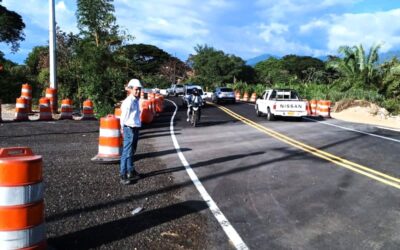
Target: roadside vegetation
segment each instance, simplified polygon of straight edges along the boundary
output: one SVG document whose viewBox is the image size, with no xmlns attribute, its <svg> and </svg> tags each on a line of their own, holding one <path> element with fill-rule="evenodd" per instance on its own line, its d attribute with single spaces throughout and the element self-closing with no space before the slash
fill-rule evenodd
<svg viewBox="0 0 400 250">
<path fill-rule="evenodd" d="M 339 56 L 330 56 L 324 61 L 309 56 L 287 55 L 281 58 L 271 57 L 253 66 L 248 66 L 243 59 L 207 45 L 197 45 L 194 49 L 194 53 L 184 62 L 155 46 L 146 44 L 134 44 L 134 37 L 128 34 L 116 24 L 116 19 L 112 0 L 77 0 L 77 17 L 79 34 L 66 33 L 57 28 L 57 78 L 59 99 L 68 97 L 73 99 L 75 104 L 81 104 L 87 97 L 94 101 L 97 113 L 103 115 L 113 111 L 113 105 L 124 98 L 124 86 L 129 79 L 134 77 L 138 78 L 144 83 L 146 88 L 166 88 L 179 80 L 183 83 L 195 83 L 203 85 L 206 91 L 210 91 L 216 87 L 227 85 L 241 92 L 256 93 L 260 96 L 266 87 L 289 88 L 296 89 L 304 99 L 328 99 L 332 101 L 360 99 L 373 102 L 384 107 L 393 114 L 400 114 L 400 62 L 397 58 L 378 64 L 380 45 L 372 46 L 367 53 L 361 45 L 351 47 L 343 46 L 338 49 Z M 44 44 L 32 49 L 22 66 L 3 58 L 4 54 L 0 51 L 0 98 L 5 102 L 14 102 L 19 95 L 21 84 L 27 82 L 33 86 L 34 102 L 44 95 L 45 88 L 49 86 L 49 62 L 48 45 Z M 0 41 L 11 45 L 11 49 L 16 52 L 20 42 L 24 39 L 23 30 L 25 26 L 21 17 L 16 13 L 0 5 L 0 20 L 7 18 L 8 22 L 0 22 L 7 25 L 0 30 L 8 31 L 0 34 Z"/>
</svg>

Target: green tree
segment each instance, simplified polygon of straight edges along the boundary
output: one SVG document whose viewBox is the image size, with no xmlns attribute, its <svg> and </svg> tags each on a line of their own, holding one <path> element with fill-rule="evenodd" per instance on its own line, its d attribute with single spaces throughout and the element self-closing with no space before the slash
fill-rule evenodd
<svg viewBox="0 0 400 250">
<path fill-rule="evenodd" d="M 114 15 L 115 10 L 113 4 L 112 5 L 113 0 L 77 0 L 77 10 L 76 14 L 78 21 L 78 27 L 80 31 L 85 37 L 94 41 L 97 47 L 101 45 L 105 45 L 107 46 L 121 43 L 121 37 L 119 36 L 118 25 L 116 25 L 116 19 Z"/>
<path fill-rule="evenodd" d="M 285 71 L 285 66 L 282 60 L 272 57 L 271 57 L 266 60 L 260 62 L 255 65 L 255 69 L 258 80 L 258 81 L 271 85 L 278 83 L 283 83 L 288 82 L 290 77 L 289 73 L 286 69 Z"/>
<path fill-rule="evenodd" d="M 371 46 L 368 55 L 366 55 L 362 45 L 361 45 L 351 47 L 347 46 L 341 46 L 338 51 L 344 57 L 340 58 L 336 58 L 328 62 L 328 67 L 332 68 L 338 71 L 341 75 L 343 79 L 345 84 L 342 85 L 343 89 L 349 89 L 353 87 L 367 89 L 375 88 L 375 89 L 379 88 L 380 74 L 377 62 L 378 62 L 378 52 L 380 48 L 380 45 Z"/>
<path fill-rule="evenodd" d="M 232 55 L 226 54 L 222 51 L 214 49 L 214 48 L 207 45 L 198 45 L 194 48 L 197 54 L 189 56 L 188 63 L 194 69 L 195 75 L 193 80 L 201 84 L 208 86 L 212 86 L 217 84 L 221 84 L 229 82 L 233 82 L 235 80 L 241 80 L 239 77 L 243 74 L 243 70 L 245 70 L 245 64 L 244 60 L 239 57 Z"/>
<path fill-rule="evenodd" d="M 286 55 L 288 56 L 284 56 L 281 60 L 283 65 L 285 71 L 286 70 L 292 75 L 296 76 L 296 78 L 303 82 L 308 79 L 310 75 L 309 76 L 310 71 L 315 72 L 324 70 L 325 66 L 324 62 L 316 58 L 315 58 L 308 56 Z"/>
<path fill-rule="evenodd" d="M 13 11 L 8 10 L 8 9 L 1 5 L 0 6 L 0 42 L 4 42 L 9 45 L 11 43 L 11 51 L 16 52 L 19 48 L 19 41 L 24 41 L 24 36 L 23 29 L 26 27 L 20 15 Z M 2 0 L 0 0 L 1 4 Z"/>
</svg>

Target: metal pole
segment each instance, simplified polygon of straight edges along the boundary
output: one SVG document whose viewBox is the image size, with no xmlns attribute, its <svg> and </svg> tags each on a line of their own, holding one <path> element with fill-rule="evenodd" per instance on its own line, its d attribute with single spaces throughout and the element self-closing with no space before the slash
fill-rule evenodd
<svg viewBox="0 0 400 250">
<path fill-rule="evenodd" d="M 50 87 L 56 89 L 57 89 L 56 76 L 56 33 L 55 26 L 56 28 L 55 21 L 55 1 L 53 0 L 49 0 L 49 48 L 50 66 L 49 64 L 50 70 Z"/>
</svg>

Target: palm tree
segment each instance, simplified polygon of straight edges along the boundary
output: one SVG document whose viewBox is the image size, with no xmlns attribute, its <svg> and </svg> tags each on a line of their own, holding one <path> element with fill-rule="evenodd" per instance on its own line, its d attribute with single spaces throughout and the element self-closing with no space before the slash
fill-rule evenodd
<svg viewBox="0 0 400 250">
<path fill-rule="evenodd" d="M 341 46 L 338 51 L 344 56 L 341 58 L 335 58 L 328 63 L 328 67 L 332 68 L 338 71 L 342 76 L 347 84 L 342 85 L 345 89 L 349 89 L 353 87 L 370 88 L 377 88 L 379 83 L 380 77 L 379 70 L 377 65 L 378 59 L 378 52 L 381 46 L 378 44 L 371 47 L 367 56 L 361 43 L 360 45 L 351 47 L 347 46 Z"/>
</svg>

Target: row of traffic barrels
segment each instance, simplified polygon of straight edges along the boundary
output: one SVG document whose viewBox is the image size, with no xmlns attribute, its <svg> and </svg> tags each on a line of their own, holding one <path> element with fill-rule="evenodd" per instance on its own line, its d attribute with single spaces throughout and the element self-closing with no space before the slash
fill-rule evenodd
<svg viewBox="0 0 400 250">
<path fill-rule="evenodd" d="M 21 97 L 16 99 L 15 121 L 27 121 L 29 120 L 28 116 L 30 107 L 26 99 Z M 51 99 L 45 97 L 39 98 L 39 121 L 46 121 L 53 120 L 51 105 Z M 72 100 L 67 98 L 62 100 L 61 103 L 60 115 L 60 119 L 73 119 L 72 115 L 73 109 L 73 105 Z M 88 99 L 83 102 L 83 114 L 81 118 L 82 120 L 90 119 L 94 119 L 94 109 L 93 102 Z M 0 120 L 1 122 L 1 115 Z"/>
<path fill-rule="evenodd" d="M 235 94 L 235 100 L 238 101 L 252 102 L 255 103 L 257 98 L 257 95 L 254 91 L 251 95 L 247 92 L 244 93 L 242 97 L 241 93 L 238 91 L 236 91 Z"/>
<path fill-rule="evenodd" d="M 332 102 L 329 100 L 309 100 L 311 101 L 307 101 L 307 110 L 309 115 L 312 116 L 320 116 L 326 118 L 330 118 L 331 106 Z"/>
<path fill-rule="evenodd" d="M 32 86 L 27 83 L 21 85 L 21 94 L 20 98 L 22 98 L 26 100 L 27 109 L 28 113 L 32 113 Z M 51 112 L 55 113 L 58 109 L 57 94 L 57 89 L 53 88 L 46 88 L 45 95 L 45 97 L 49 99 Z"/>
</svg>

